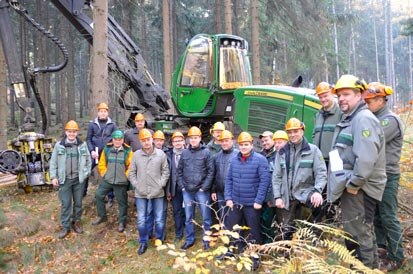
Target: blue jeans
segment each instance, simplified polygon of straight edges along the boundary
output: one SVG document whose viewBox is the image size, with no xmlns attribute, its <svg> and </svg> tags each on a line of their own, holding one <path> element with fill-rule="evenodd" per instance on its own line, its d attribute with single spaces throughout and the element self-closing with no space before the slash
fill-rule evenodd
<svg viewBox="0 0 413 274">
<path fill-rule="evenodd" d="M 175 196 L 172 199 L 173 215 L 174 219 L 175 231 L 175 238 L 180 239 L 182 238 L 184 233 L 185 215 L 185 211 L 183 207 L 183 194 L 181 190 L 176 190 Z"/>
<path fill-rule="evenodd" d="M 155 228 L 155 238 L 162 240 L 164 235 L 165 228 L 164 209 L 164 197 L 159 198 L 150 199 L 140 198 L 136 198 L 135 203 L 138 211 L 137 226 L 139 234 L 139 244 L 145 244 L 148 242 L 150 234 L 148 222 L 149 216 L 149 201 L 152 205 L 152 211 L 154 216 Z"/>
<path fill-rule="evenodd" d="M 195 229 L 193 221 L 194 217 L 194 206 L 198 203 L 200 210 L 203 220 L 203 226 L 204 232 L 209 230 L 212 224 L 211 211 L 209 207 L 210 205 L 210 191 L 198 191 L 194 193 L 192 192 L 183 191 L 183 196 L 185 208 L 185 212 L 186 218 L 185 222 L 186 242 L 187 243 L 191 244 L 195 242 Z"/>
</svg>

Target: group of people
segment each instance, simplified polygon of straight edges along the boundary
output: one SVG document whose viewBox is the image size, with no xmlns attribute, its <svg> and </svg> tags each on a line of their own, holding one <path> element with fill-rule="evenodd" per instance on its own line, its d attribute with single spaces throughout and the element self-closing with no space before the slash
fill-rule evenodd
<svg viewBox="0 0 413 274">
<path fill-rule="evenodd" d="M 340 204 L 343 227 L 352 237 L 353 241 L 346 241 L 346 246 L 367 266 L 389 270 L 400 268 L 404 262 L 401 227 L 397 217 L 397 195 L 400 172 L 399 164 L 403 135 L 400 119 L 387 107 L 387 97 L 393 93 L 391 88 L 376 82 L 368 84 L 352 75 L 343 75 L 334 86 L 322 81 L 315 89 L 322 107 L 316 116 L 312 144 L 304 136 L 305 124 L 295 117 L 287 121 L 284 129 L 274 132 L 266 131 L 259 135 L 262 149 L 258 152 L 254 149 L 252 136 L 247 132 L 240 133 L 235 140 L 233 134 L 220 122 L 215 123 L 210 132 L 213 139 L 207 144 L 202 143 L 202 131 L 196 126 L 189 128 L 186 139 L 183 133 L 177 131 L 172 134 L 170 147 L 165 144 L 165 135 L 160 131 L 153 132 L 146 128 L 145 118 L 141 113 L 135 116 L 135 128 L 122 133 L 108 116 L 109 107 L 104 103 L 99 104 L 97 118 L 89 124 L 86 143 L 77 138 L 79 127 L 75 121 L 69 121 L 65 126 L 65 137 L 55 145 L 50 163 L 50 175 L 53 185 L 58 186 L 61 203 L 61 223 L 63 228 L 57 237 L 64 238 L 72 230 L 81 234 L 82 197 L 87 194 L 87 182 L 93 166 L 97 165 L 101 180 L 95 195 L 98 217 L 91 224 L 98 225 L 107 221 L 105 200 L 111 201 L 114 196 L 119 206 L 118 231 L 122 233 L 127 225 L 128 189 L 134 189 L 139 237 L 138 255 L 146 252 L 151 236 L 163 243 L 165 239 L 165 230 L 168 202 L 172 204 L 176 243 L 185 237 L 181 249 L 186 250 L 194 246 L 196 237 L 194 221 L 197 207 L 202 216 L 202 227 L 205 233 L 210 230 L 213 223 L 218 222 L 228 230 L 240 224 L 250 227 L 245 241 L 258 244 L 266 243 L 281 239 L 291 239 L 295 229 L 295 220 L 304 218 L 302 207 L 308 208 L 313 222 L 321 222 L 331 217 L 331 206 Z M 210 249 L 207 237 L 202 237 L 204 250 Z M 253 269 L 259 267 L 259 259 L 253 258 Z M 216 259 L 223 259 L 234 254 L 230 252 Z"/>
</svg>

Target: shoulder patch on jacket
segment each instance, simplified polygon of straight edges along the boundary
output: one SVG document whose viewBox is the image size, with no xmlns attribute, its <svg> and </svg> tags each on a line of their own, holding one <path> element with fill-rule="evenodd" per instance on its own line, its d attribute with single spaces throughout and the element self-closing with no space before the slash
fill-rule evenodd
<svg viewBox="0 0 413 274">
<path fill-rule="evenodd" d="M 381 121 L 381 125 L 382 127 L 386 127 L 389 123 L 389 119 L 387 118 L 386 118 Z"/>
<path fill-rule="evenodd" d="M 371 130 L 369 129 L 366 129 L 362 130 L 362 136 L 366 138 L 370 137 L 371 133 Z"/>
</svg>

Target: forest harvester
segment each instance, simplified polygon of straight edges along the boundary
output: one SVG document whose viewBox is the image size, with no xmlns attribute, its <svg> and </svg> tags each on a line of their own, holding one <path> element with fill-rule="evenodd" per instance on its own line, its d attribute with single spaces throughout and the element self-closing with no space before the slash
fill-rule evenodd
<svg viewBox="0 0 413 274">
<path fill-rule="evenodd" d="M 164 89 L 153 80 L 139 48 L 110 14 L 108 20 L 108 48 L 109 70 L 118 72 L 125 81 L 125 89 L 118 95 L 120 107 L 132 112 L 127 125 L 133 125 L 133 118 L 138 113 L 144 113 L 149 119 L 149 126 L 170 133 L 178 129 L 185 131 L 189 126 L 198 125 L 205 133 L 215 121 L 225 121 L 235 132 L 248 131 L 256 137 L 265 130 L 273 130 L 282 129 L 287 119 L 296 117 L 306 122 L 306 136 L 310 139 L 313 125 L 313 117 L 320 107 L 318 100 L 309 89 L 298 88 L 300 81 L 296 81 L 292 86 L 253 86 L 248 55 L 248 44 L 246 40 L 235 35 L 221 34 L 212 35 L 200 34 L 191 39 L 177 66 L 172 78 L 170 93 Z M 8 68 L 10 84 L 18 105 L 26 114 L 21 130 L 21 134 L 9 143 L 9 149 L 0 151 L 0 172 L 16 173 L 19 186 L 30 192 L 33 186 L 50 186 L 49 169 L 48 163 L 53 147 L 53 139 L 45 137 L 47 126 L 47 117 L 36 84 L 36 76 L 41 73 L 57 72 L 67 65 L 68 55 L 66 48 L 55 36 L 33 19 L 18 0 L 0 0 L 0 35 Z M 10 17 L 10 10 L 15 11 L 58 46 L 63 56 L 63 61 L 57 65 L 48 67 L 25 69 L 17 52 L 17 46 Z M 93 22 L 88 13 L 92 1 L 78 0 L 50 0 L 53 4 L 83 36 L 89 43 L 93 45 Z M 41 133 L 34 132 L 30 87 L 42 113 L 42 126 Z M 137 101 L 128 103 L 126 100 L 128 92 L 135 92 Z M 167 113 L 170 108 L 168 102 L 171 97 L 177 114 Z"/>
</svg>

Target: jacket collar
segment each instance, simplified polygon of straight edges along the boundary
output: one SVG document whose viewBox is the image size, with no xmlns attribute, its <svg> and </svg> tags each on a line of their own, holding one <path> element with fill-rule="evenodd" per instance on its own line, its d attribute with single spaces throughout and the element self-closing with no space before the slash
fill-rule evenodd
<svg viewBox="0 0 413 274">
<path fill-rule="evenodd" d="M 374 113 L 375 116 L 379 116 L 383 114 L 384 113 L 388 113 L 389 111 L 389 107 L 387 105 L 387 104 L 382 107 L 382 108 L 375 112 Z"/>
<path fill-rule="evenodd" d="M 72 145 L 70 144 L 72 143 L 66 143 L 66 139 L 67 139 L 66 135 L 65 135 L 60 142 L 62 146 L 67 147 Z M 77 136 L 76 138 L 76 142 L 74 143 L 71 144 L 76 144 L 78 146 L 79 146 L 83 143 Z"/>
<path fill-rule="evenodd" d="M 367 106 L 364 100 L 360 100 L 356 106 L 352 111 L 352 112 L 348 114 L 349 115 L 344 114 L 344 121 L 346 122 L 350 122 L 357 114 L 359 112 L 362 110 L 367 109 Z"/>
<path fill-rule="evenodd" d="M 107 119 L 106 125 L 113 123 L 112 119 L 109 117 Z M 99 125 L 98 117 L 97 117 L 93 120 L 93 124 L 94 123 L 98 125 Z"/>
</svg>

